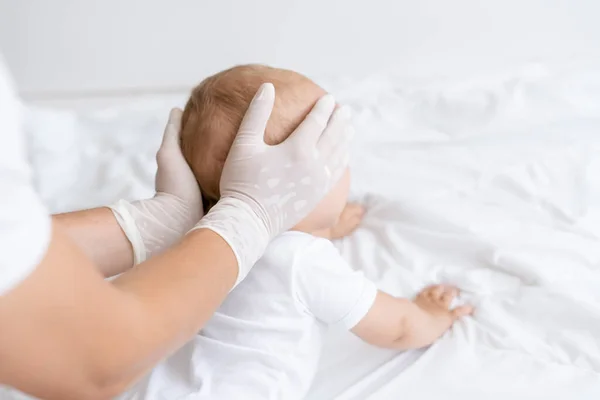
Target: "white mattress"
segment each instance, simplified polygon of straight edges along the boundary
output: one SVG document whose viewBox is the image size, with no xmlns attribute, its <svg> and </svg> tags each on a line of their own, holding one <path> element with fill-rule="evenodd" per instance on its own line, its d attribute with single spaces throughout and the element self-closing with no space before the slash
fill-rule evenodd
<svg viewBox="0 0 600 400">
<path fill-rule="evenodd" d="M 332 332 L 309 399 L 459 398 L 464 399 L 599 399 L 600 389 L 600 71 L 558 71 L 541 66 L 530 66 L 514 73 L 463 82 L 416 82 L 385 75 L 356 80 L 341 79 L 326 86 L 353 109 L 358 133 L 352 162 L 354 197 L 364 200 L 369 208 L 363 225 L 354 235 L 337 244 L 343 255 L 384 289 L 396 295 L 410 296 L 428 283 L 449 282 L 463 288 L 465 298 L 478 306 L 475 315 L 458 323 L 453 330 L 421 356 L 420 352 L 399 353 L 370 347 L 344 332 Z M 31 108 L 28 114 L 28 131 L 32 137 L 32 157 L 41 193 L 51 210 L 59 211 L 104 204 L 121 197 L 132 198 L 150 195 L 155 168 L 153 158 L 171 101 L 152 99 L 130 106 L 93 113 L 60 112 Z M 176 372 L 152 377 L 151 381 L 181 384 Z M 141 390 L 133 398 L 159 399 Z"/>
</svg>

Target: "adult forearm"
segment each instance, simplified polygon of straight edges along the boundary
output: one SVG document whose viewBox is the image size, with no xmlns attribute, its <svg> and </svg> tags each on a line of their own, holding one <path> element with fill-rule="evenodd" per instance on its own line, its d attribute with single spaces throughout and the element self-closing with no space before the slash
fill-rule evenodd
<svg viewBox="0 0 600 400">
<path fill-rule="evenodd" d="M 138 302 L 143 316 L 148 319 L 144 321 L 145 329 L 151 330 L 155 336 L 148 338 L 158 344 L 164 342 L 178 333 L 182 333 L 186 336 L 196 333 L 212 315 L 231 289 L 236 279 L 238 270 L 235 255 L 227 243 L 218 235 L 210 230 L 200 229 L 189 233 L 178 245 L 130 270 L 113 281 L 114 285 L 122 291 L 134 295 Z M 148 348 L 157 348 L 150 343 Z"/>
<path fill-rule="evenodd" d="M 131 245 L 116 220 L 110 209 L 104 207 L 54 215 L 52 221 L 63 229 L 68 235 L 93 262 L 105 277 L 110 277 L 121 273 L 131 268 L 133 264 L 133 253 Z"/>
<path fill-rule="evenodd" d="M 59 228 L 55 228 L 52 241 L 45 258 L 32 275 L 11 292 L 0 299 L 0 354 L 3 361 L 0 365 L 0 383 L 8 384 L 42 398 L 82 398 L 81 393 L 98 394 L 98 398 L 109 398 L 126 389 L 163 358 L 182 345 L 200 330 L 223 300 L 235 281 L 238 268 L 234 253 L 221 237 L 209 230 L 194 231 L 172 249 L 130 270 L 112 282 L 104 281 L 94 266 Z"/>
<path fill-rule="evenodd" d="M 117 358 L 114 353 L 106 359 L 107 371 L 118 371 L 113 378 L 126 388 L 162 358 L 182 345 L 202 328 L 222 302 L 235 282 L 237 275 L 237 263 L 233 252 L 229 246 L 220 236 L 209 230 L 199 230 L 191 233 L 178 245 L 171 250 L 148 261 L 118 277 L 113 284 L 122 291 L 133 296 L 136 307 L 137 320 L 129 327 L 134 333 L 121 341 L 119 347 L 123 350 Z"/>
</svg>

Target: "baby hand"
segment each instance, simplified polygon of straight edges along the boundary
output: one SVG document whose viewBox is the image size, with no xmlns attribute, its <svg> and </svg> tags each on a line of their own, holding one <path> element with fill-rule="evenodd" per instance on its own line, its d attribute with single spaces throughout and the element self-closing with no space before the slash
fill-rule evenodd
<svg viewBox="0 0 600 400">
<path fill-rule="evenodd" d="M 472 314 L 474 308 L 469 305 L 463 305 L 450 310 L 451 302 L 459 295 L 459 290 L 455 287 L 447 285 L 433 285 L 422 290 L 417 296 L 413 303 L 418 307 L 421 314 L 418 324 L 419 328 L 418 339 L 424 346 L 432 343 L 444 334 L 453 324 L 458 319 L 464 316 Z"/>
<path fill-rule="evenodd" d="M 362 220 L 365 210 L 363 206 L 357 203 L 348 203 L 342 212 L 338 221 L 335 226 L 331 227 L 331 233 L 330 235 L 331 239 L 336 239 L 341 238 L 347 236 L 353 232 L 358 226 Z"/>
</svg>

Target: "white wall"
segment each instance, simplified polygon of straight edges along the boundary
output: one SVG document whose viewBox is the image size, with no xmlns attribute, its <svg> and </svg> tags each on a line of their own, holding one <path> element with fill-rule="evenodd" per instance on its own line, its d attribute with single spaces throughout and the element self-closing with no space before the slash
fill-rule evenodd
<svg viewBox="0 0 600 400">
<path fill-rule="evenodd" d="M 407 75 L 471 73 L 534 60 L 560 61 L 581 58 L 593 61 L 600 59 L 600 1 L 593 0 L 226 0 L 0 0 L 0 44 L 24 95 L 31 98 L 69 94 L 76 95 L 101 91 L 165 90 L 192 85 L 208 74 L 236 63 L 260 62 L 289 67 L 308 74 L 362 74 L 388 68 Z"/>
</svg>

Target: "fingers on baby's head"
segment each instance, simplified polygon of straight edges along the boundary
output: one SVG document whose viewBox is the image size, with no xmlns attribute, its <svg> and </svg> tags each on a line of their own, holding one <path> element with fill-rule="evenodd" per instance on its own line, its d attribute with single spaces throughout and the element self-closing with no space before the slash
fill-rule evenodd
<svg viewBox="0 0 600 400">
<path fill-rule="evenodd" d="M 205 197 L 213 201 L 218 200 L 220 176 L 228 153 L 246 111 L 252 99 L 261 85 L 266 82 L 274 83 L 276 94 L 275 105 L 265 132 L 265 143 L 272 145 L 277 144 L 285 140 L 308 113 L 317 100 L 326 92 L 309 79 L 295 72 L 261 65 L 242 65 L 225 70 L 207 78 L 194 88 L 185 107 L 182 118 L 181 148 L 197 179 Z"/>
</svg>

